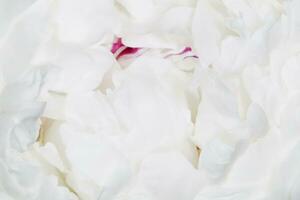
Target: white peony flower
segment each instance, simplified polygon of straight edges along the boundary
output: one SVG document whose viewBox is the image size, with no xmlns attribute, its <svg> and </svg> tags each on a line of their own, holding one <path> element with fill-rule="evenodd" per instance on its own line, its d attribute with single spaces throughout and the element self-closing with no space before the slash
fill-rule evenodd
<svg viewBox="0 0 300 200">
<path fill-rule="evenodd" d="M 84 0 L 0 0 L 0 199 L 7 200 L 210 200 L 300 200 L 299 153 L 300 129 L 298 117 L 300 112 L 299 53 L 299 1 L 295 0 L 158 0 Z"/>
</svg>

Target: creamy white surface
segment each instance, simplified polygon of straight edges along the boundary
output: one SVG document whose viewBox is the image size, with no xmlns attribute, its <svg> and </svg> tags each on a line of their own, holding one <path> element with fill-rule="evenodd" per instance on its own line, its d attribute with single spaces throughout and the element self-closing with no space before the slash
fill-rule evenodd
<svg viewBox="0 0 300 200">
<path fill-rule="evenodd" d="M 295 0 L 87 0 L 0 0 L 0 200 L 190 200 L 295 200 L 300 199 L 300 88 L 300 64 L 299 59 L 300 37 L 300 2 Z M 122 38 L 123 48 L 140 48 L 137 52 L 120 57 L 110 51 L 117 37 Z M 181 53 L 186 47 L 191 47 L 192 51 Z"/>
</svg>

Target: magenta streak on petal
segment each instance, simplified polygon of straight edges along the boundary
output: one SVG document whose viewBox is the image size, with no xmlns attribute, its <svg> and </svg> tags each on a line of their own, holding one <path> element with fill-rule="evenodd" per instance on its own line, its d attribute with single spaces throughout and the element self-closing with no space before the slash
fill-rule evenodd
<svg viewBox="0 0 300 200">
<path fill-rule="evenodd" d="M 126 48 L 118 54 L 116 58 L 118 59 L 122 57 L 123 56 L 127 55 L 134 54 L 139 50 L 142 48 L 136 48 L 128 47 Z"/>
<path fill-rule="evenodd" d="M 117 39 L 113 44 L 111 50 L 111 52 L 115 55 L 116 59 L 120 59 L 122 57 L 126 55 L 135 54 L 140 49 L 142 48 L 137 48 L 129 47 L 125 46 L 122 41 L 122 38 L 117 38 Z"/>
<path fill-rule="evenodd" d="M 200 58 L 196 55 L 192 55 L 188 56 L 185 56 L 184 59 L 189 58 L 198 58 L 196 59 Z"/>
<path fill-rule="evenodd" d="M 190 47 L 185 47 L 182 51 L 178 53 L 174 53 L 166 55 L 165 58 L 167 58 L 171 56 L 177 55 L 181 55 L 186 53 L 192 51 L 192 48 Z"/>
<path fill-rule="evenodd" d="M 184 53 L 192 51 L 192 48 L 190 47 L 186 47 L 182 52 L 181 51 L 179 55 L 184 54 Z"/>
<path fill-rule="evenodd" d="M 120 48 L 124 46 L 124 44 L 122 42 L 121 38 L 117 38 L 116 42 L 113 43 L 111 50 L 111 51 L 114 55 Z"/>
</svg>

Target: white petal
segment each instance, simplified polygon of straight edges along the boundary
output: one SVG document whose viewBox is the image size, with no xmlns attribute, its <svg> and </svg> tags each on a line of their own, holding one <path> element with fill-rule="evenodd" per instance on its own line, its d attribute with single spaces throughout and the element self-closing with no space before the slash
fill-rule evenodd
<svg viewBox="0 0 300 200">
<path fill-rule="evenodd" d="M 111 34 L 116 24 L 114 13 L 113 1 L 107 0 L 103 0 L 99 1 L 95 0 L 88 0 L 84 1 L 84 3 L 80 0 L 59 0 L 57 6 L 57 12 L 55 17 L 55 21 L 57 25 L 57 31 L 59 39 L 64 42 L 69 43 L 74 43 L 82 45 L 86 45 L 95 43 L 101 41 L 106 34 Z"/>
<path fill-rule="evenodd" d="M 112 55 L 106 50 L 101 48 L 89 49 L 82 49 L 67 47 L 66 48 L 62 47 L 62 49 L 59 49 L 60 54 L 55 60 L 51 60 L 50 64 L 54 65 L 52 70 L 49 75 L 48 88 L 49 90 L 59 92 L 66 93 L 84 91 L 92 90 L 97 88 L 100 84 L 105 74 L 114 64 L 114 59 Z"/>
<path fill-rule="evenodd" d="M 30 7 L 36 0 L 2 0 L 0 3 L 0 38 L 3 36 L 11 24 L 13 24 L 14 20 Z"/>
<path fill-rule="evenodd" d="M 104 137 L 98 136 L 94 134 L 82 133 L 70 124 L 65 124 L 62 128 L 62 138 L 65 148 L 65 154 L 72 171 L 85 179 L 95 184 L 100 190 L 95 199 L 100 197 L 104 199 L 109 198 L 113 198 L 113 196 L 117 194 L 121 187 L 127 182 L 130 177 L 131 171 L 127 160 L 122 153 L 118 151 L 110 141 Z M 81 184 L 79 181 L 77 184 Z M 92 184 L 91 187 L 95 187 Z"/>
<path fill-rule="evenodd" d="M 138 183 L 144 185 L 147 190 L 158 200 L 172 199 L 173 200 L 180 200 L 193 199 L 193 198 L 201 187 L 202 181 L 200 174 L 193 167 L 182 155 L 178 153 L 174 153 L 170 152 L 170 153 L 155 154 L 151 155 L 144 160 L 141 166 L 140 171 L 138 177 Z"/>
<path fill-rule="evenodd" d="M 35 2 L 21 17 L 16 20 L 14 24 L 7 33 L 5 38 L 1 41 L 0 48 L 0 52 L 1 56 L 0 61 L 0 67 L 3 72 L 3 77 L 5 81 L 12 81 L 17 79 L 21 77 L 25 71 L 27 71 L 32 68 L 31 64 L 31 60 L 36 52 L 43 39 L 45 38 L 49 20 L 49 16 L 51 8 L 49 0 L 41 0 Z M 36 27 L 33 29 L 28 29 L 28 27 Z"/>
</svg>

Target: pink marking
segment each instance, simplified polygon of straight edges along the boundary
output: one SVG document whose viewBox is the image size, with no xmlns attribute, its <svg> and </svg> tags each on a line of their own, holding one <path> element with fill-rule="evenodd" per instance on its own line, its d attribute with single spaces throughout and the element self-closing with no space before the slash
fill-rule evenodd
<svg viewBox="0 0 300 200">
<path fill-rule="evenodd" d="M 185 47 L 183 50 L 178 53 L 172 53 L 165 56 L 165 58 L 167 58 L 171 56 L 177 55 L 181 55 L 192 51 L 192 48 L 190 47 Z"/>
<path fill-rule="evenodd" d="M 138 52 L 141 48 L 136 48 L 128 47 L 126 48 L 117 55 L 116 59 L 118 59 L 126 55 L 134 54 Z"/>
<path fill-rule="evenodd" d="M 196 55 L 192 55 L 188 56 L 185 56 L 184 59 L 189 58 L 194 58 L 198 59 L 199 57 Z"/>
<path fill-rule="evenodd" d="M 111 51 L 115 56 L 117 60 L 126 55 L 129 55 L 137 53 L 141 48 L 137 48 L 125 46 L 122 42 L 122 39 L 121 38 L 117 38 L 115 42 L 114 42 L 112 46 Z"/>
<path fill-rule="evenodd" d="M 192 51 L 192 48 L 190 47 L 186 47 L 183 51 L 179 53 L 179 55 Z"/>
<path fill-rule="evenodd" d="M 123 44 L 121 38 L 117 38 L 117 41 L 113 43 L 111 50 L 111 51 L 114 55 L 118 50 L 119 49 L 125 45 Z"/>
<path fill-rule="evenodd" d="M 116 41 L 112 44 L 111 51 L 113 53 L 117 60 L 123 57 L 123 56 L 135 54 L 142 48 L 134 47 L 129 47 L 123 44 L 122 39 L 123 38 L 116 38 Z M 193 51 L 191 47 L 185 47 L 183 50 L 178 53 L 172 53 L 165 56 L 164 58 L 167 58 L 176 55 L 181 55 L 186 54 Z M 198 56 L 196 55 L 191 54 L 189 55 L 185 55 L 184 59 L 192 57 L 194 58 L 198 58 Z"/>
</svg>

